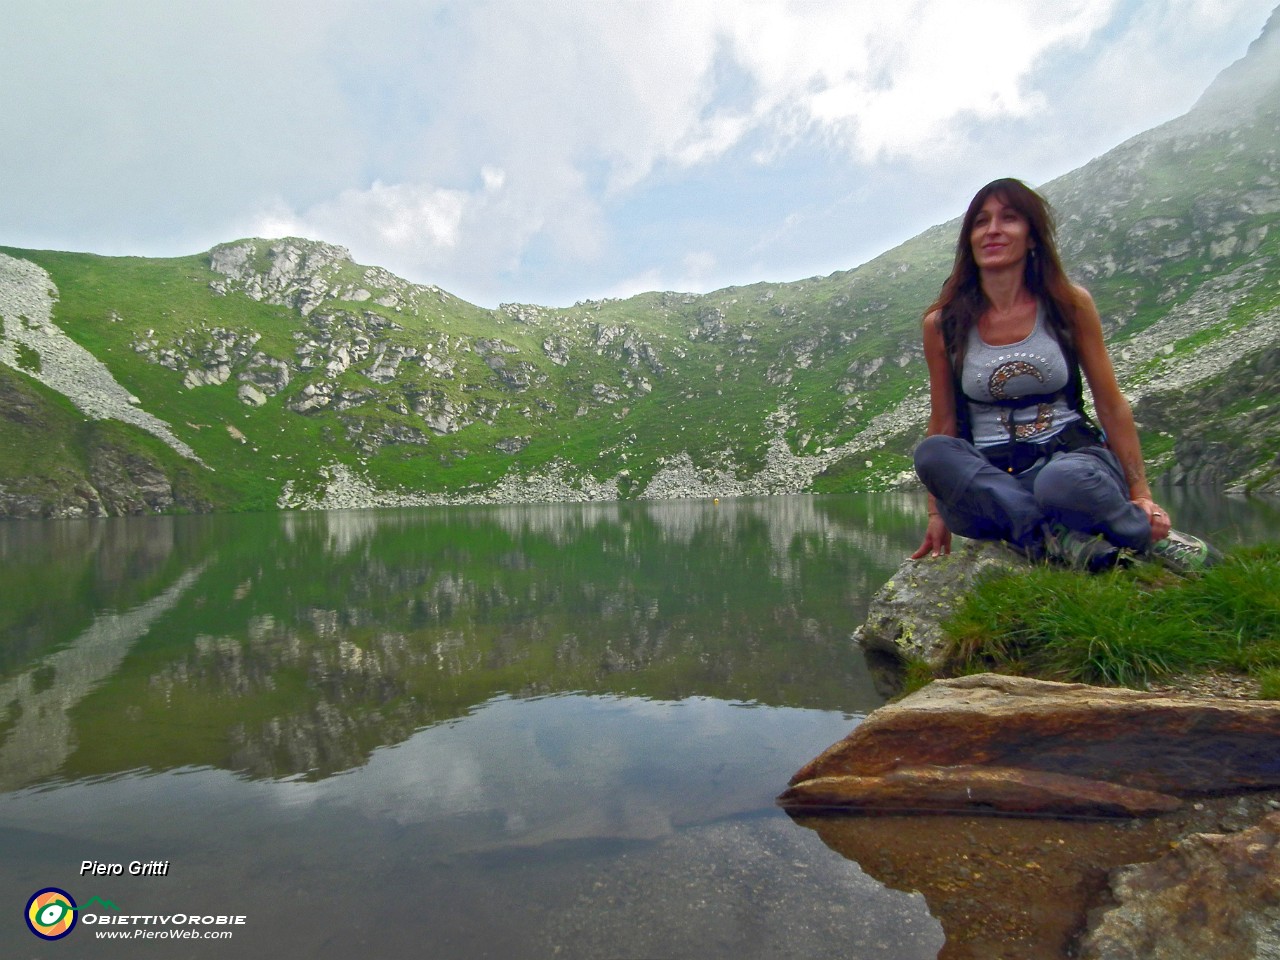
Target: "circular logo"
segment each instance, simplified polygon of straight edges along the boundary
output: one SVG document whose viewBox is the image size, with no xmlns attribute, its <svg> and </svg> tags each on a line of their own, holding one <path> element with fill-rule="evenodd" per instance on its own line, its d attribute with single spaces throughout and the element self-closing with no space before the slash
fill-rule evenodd
<svg viewBox="0 0 1280 960">
<path fill-rule="evenodd" d="M 50 887 L 41 890 L 32 895 L 28 902 L 25 914 L 26 924 L 33 934 L 44 940 L 58 940 L 68 935 L 77 923 L 76 903 L 69 893 L 60 889 Z"/>
</svg>

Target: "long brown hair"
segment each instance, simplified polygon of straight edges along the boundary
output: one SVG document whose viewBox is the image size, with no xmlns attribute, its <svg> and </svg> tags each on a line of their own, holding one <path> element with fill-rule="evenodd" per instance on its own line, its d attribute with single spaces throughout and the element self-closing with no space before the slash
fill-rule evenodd
<svg viewBox="0 0 1280 960">
<path fill-rule="evenodd" d="M 1056 228 L 1051 207 L 1041 195 L 1021 181 L 1013 178 L 1001 178 L 982 187 L 973 198 L 963 218 L 957 243 L 953 268 L 938 297 L 926 311 L 926 315 L 938 311 L 947 348 L 957 374 L 962 364 L 969 333 L 989 304 L 981 287 L 978 268 L 973 253 L 971 235 L 976 218 L 989 198 L 994 196 L 1020 213 L 1029 223 L 1031 248 L 1026 260 L 1024 280 L 1029 292 L 1044 304 L 1053 332 L 1069 358 L 1075 357 L 1073 329 L 1079 304 L 1078 294 L 1063 270 L 1057 247 Z"/>
</svg>

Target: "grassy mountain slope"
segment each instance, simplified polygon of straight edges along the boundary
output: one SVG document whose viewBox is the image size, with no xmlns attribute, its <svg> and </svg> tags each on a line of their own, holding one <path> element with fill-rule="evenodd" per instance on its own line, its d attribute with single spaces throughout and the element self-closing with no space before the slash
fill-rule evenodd
<svg viewBox="0 0 1280 960">
<path fill-rule="evenodd" d="M 733 288 L 708 296 L 656 294 L 559 310 L 520 306 L 485 312 L 430 288 L 360 283 L 374 269 L 355 267 L 338 248 L 298 240 L 231 244 L 221 250 L 250 251 L 243 274 L 230 283 L 210 265 L 216 256 L 155 260 L 5 249 L 0 252 L 39 266 L 57 293 L 50 318 L 59 330 L 107 366 L 116 382 L 193 449 L 218 477 L 208 499 L 219 508 L 259 509 L 274 506 L 290 481 L 293 496 L 306 497 L 321 487 L 329 464 L 340 462 L 384 489 L 437 492 L 458 498 L 490 488 L 507 473 L 538 474 L 562 465 L 588 485 L 615 483 L 618 496 L 641 494 L 665 465 L 687 456 L 694 467 L 747 481 L 765 469 L 771 437 L 784 437 L 799 456 L 826 451 L 857 436 L 873 416 L 893 407 L 913 385 L 918 346 L 892 318 L 909 314 L 940 278 L 919 279 L 908 260 L 871 264 L 859 271 L 800 283 Z M 309 303 L 316 279 L 296 270 L 308 256 L 324 262 L 328 295 Z M 45 359 L 12 365 L 9 375 L 36 393 Z M 14 483 L 31 474 L 32 465 L 13 456 L 0 469 Z M 74 414 L 63 423 L 43 417 L 41 431 L 62 437 Z M 779 477 L 769 489 L 800 489 L 807 478 Z M 262 280 L 274 271 L 288 278 L 279 289 L 264 291 Z M 25 325 L 25 315 L 6 317 L 6 324 Z M 140 444 L 145 433 L 124 428 Z"/>
<path fill-rule="evenodd" d="M 307 240 L 238 241 L 197 256 L 173 259 L 116 258 L 0 248 L 0 514 L 31 516 L 377 502 L 594 498 L 877 489 L 899 481 L 924 424 L 924 378 L 918 320 L 949 268 L 956 224 L 937 226 L 858 269 L 796 282 L 735 287 L 704 295 L 656 293 L 559 309 L 507 304 L 492 312 L 352 261 L 343 249 Z M 1225 72 L 1187 116 L 1142 135 L 1043 188 L 1057 208 L 1065 260 L 1101 306 L 1121 381 L 1134 402 L 1156 474 L 1258 490 L 1280 490 L 1280 426 L 1273 372 L 1280 345 L 1280 68 L 1280 29 L 1275 16 L 1246 58 Z M 339 480 L 355 483 L 355 494 L 335 500 Z"/>
</svg>

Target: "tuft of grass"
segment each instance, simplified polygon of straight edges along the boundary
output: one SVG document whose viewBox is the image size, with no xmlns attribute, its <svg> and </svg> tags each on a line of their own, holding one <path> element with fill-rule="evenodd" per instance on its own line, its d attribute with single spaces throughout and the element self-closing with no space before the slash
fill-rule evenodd
<svg viewBox="0 0 1280 960">
<path fill-rule="evenodd" d="M 42 362 L 39 352 L 23 344 L 16 344 L 16 357 L 18 368 L 28 372 L 38 374 L 42 369 Z"/>
<path fill-rule="evenodd" d="M 1171 674 L 1223 670 L 1245 673 L 1269 680 L 1272 690 L 1280 695 L 1280 543 L 1240 550 L 1199 577 L 1182 578 L 1150 565 L 1093 576 L 1048 567 L 980 582 L 945 627 L 952 644 L 952 669 L 961 672 L 984 669 L 1070 681 L 1137 687 Z"/>
<path fill-rule="evenodd" d="M 929 685 L 935 678 L 932 666 L 923 660 L 908 659 L 903 666 L 900 696 L 904 696 Z"/>
<path fill-rule="evenodd" d="M 1280 700 L 1280 669 L 1265 669 L 1256 675 L 1259 682 L 1259 696 L 1263 699 Z"/>
</svg>

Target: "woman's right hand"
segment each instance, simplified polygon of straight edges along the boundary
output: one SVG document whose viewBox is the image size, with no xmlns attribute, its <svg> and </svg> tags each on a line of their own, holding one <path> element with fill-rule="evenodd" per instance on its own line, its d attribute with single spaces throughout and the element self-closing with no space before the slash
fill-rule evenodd
<svg viewBox="0 0 1280 960">
<path fill-rule="evenodd" d="M 911 559 L 916 560 L 920 559 L 927 555 L 937 557 L 951 552 L 951 533 L 946 524 L 938 514 L 931 514 L 928 523 L 924 539 L 919 549 L 911 555 Z"/>
</svg>

